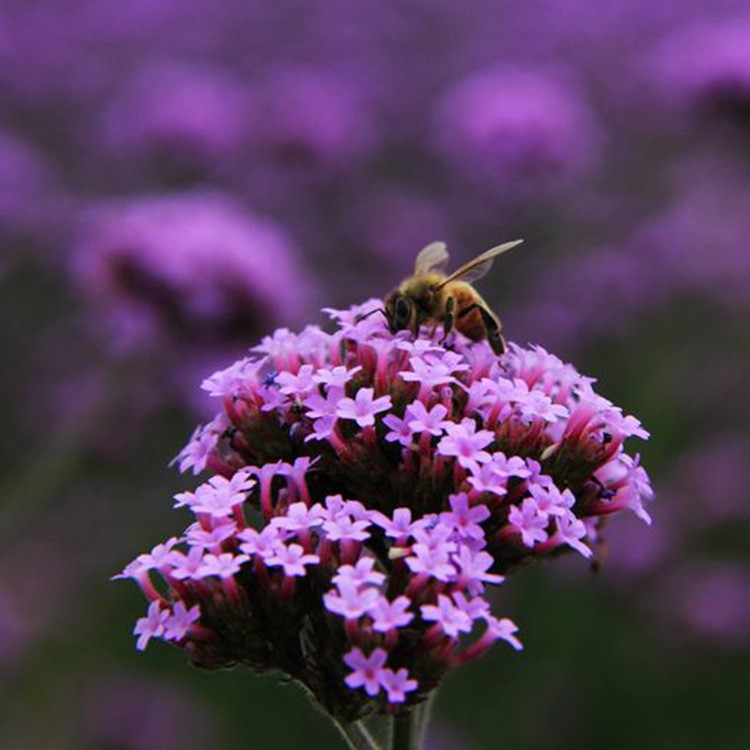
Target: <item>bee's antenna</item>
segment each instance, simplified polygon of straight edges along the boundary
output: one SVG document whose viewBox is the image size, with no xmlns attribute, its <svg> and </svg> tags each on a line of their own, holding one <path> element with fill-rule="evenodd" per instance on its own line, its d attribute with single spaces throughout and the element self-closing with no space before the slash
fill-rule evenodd
<svg viewBox="0 0 750 750">
<path fill-rule="evenodd" d="M 376 308 L 366 313 L 356 316 L 355 323 L 358 323 L 376 313 L 381 313 L 387 317 L 385 309 L 381 308 Z"/>
</svg>

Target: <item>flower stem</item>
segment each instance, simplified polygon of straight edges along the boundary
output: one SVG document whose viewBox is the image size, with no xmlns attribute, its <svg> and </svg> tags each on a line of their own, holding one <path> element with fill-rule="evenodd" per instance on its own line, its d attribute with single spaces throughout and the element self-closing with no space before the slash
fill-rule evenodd
<svg viewBox="0 0 750 750">
<path fill-rule="evenodd" d="M 393 719 L 392 732 L 391 750 L 419 750 L 420 740 L 419 733 L 415 724 L 412 713 L 397 714 Z"/>
<path fill-rule="evenodd" d="M 370 733 L 361 721 L 357 721 L 345 724 L 333 719 L 334 723 L 346 741 L 351 750 L 383 750 Z"/>
<path fill-rule="evenodd" d="M 415 745 L 417 749 L 421 747 L 424 740 L 427 728 L 430 721 L 437 692 L 437 689 L 433 689 L 427 700 L 415 707 L 413 711 L 414 717 L 415 732 L 416 736 Z"/>
</svg>

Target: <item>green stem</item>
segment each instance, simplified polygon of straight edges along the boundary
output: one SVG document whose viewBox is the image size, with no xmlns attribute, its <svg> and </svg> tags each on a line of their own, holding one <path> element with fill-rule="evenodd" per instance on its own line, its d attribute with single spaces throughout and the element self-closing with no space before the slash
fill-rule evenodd
<svg viewBox="0 0 750 750">
<path fill-rule="evenodd" d="M 382 750 L 382 749 L 361 721 L 357 721 L 345 724 L 333 719 L 335 725 L 347 742 L 348 746 L 353 750 Z"/>
<path fill-rule="evenodd" d="M 421 743 L 418 731 L 414 721 L 414 715 L 412 712 L 394 716 L 393 720 L 391 750 L 418 750 Z"/>
<path fill-rule="evenodd" d="M 432 711 L 438 689 L 434 689 L 430 694 L 427 700 L 417 706 L 414 710 L 414 719 L 416 739 L 416 748 L 421 748 L 425 738 L 427 728 L 432 715 Z"/>
</svg>

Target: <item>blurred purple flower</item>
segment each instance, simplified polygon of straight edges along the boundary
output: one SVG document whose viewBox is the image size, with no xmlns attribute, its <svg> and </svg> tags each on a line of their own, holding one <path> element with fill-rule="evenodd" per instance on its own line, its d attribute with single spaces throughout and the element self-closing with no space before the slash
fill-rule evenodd
<svg viewBox="0 0 750 750">
<path fill-rule="evenodd" d="M 364 195 L 359 208 L 355 210 L 350 232 L 352 244 L 362 246 L 376 258 L 403 273 L 412 271 L 415 248 L 423 247 L 435 238 L 449 239 L 445 214 L 439 203 L 426 190 L 422 192 L 409 192 L 402 189 L 384 189 L 377 192 L 369 192 Z"/>
<path fill-rule="evenodd" d="M 294 321 L 307 309 L 312 289 L 300 265 L 299 254 L 286 233 L 273 221 L 253 215 L 230 197 L 216 193 L 196 192 L 180 194 L 145 196 L 95 206 L 84 216 L 73 260 L 73 273 L 83 292 L 92 299 L 113 326 L 117 345 L 142 345 L 167 333 L 187 341 L 209 340 L 212 345 L 260 330 L 269 321 Z"/>
<path fill-rule="evenodd" d="M 645 318 L 663 311 L 680 299 L 692 295 L 699 295 L 718 307 L 730 310 L 746 310 L 750 300 L 747 291 L 750 280 L 750 253 L 744 251 L 750 231 L 750 191 L 743 176 L 734 166 L 704 158 L 684 161 L 671 177 L 672 193 L 666 207 L 645 218 L 620 243 L 600 247 L 584 255 L 576 254 L 566 264 L 560 261 L 551 264 L 538 276 L 528 302 L 508 311 L 506 321 L 526 337 L 544 341 L 556 347 L 578 347 L 612 334 L 625 335 L 637 329 Z"/>
<path fill-rule="evenodd" d="M 33 145 L 0 126 L 0 234 L 37 233 L 41 223 L 46 226 L 50 223 L 54 182 L 52 173 L 42 156 Z"/>
<path fill-rule="evenodd" d="M 684 290 L 704 294 L 720 305 L 746 310 L 750 300 L 747 290 L 750 279 L 750 254 L 745 250 L 750 232 L 750 191 L 746 177 L 732 160 L 729 164 L 703 158 L 683 161 L 672 177 L 675 188 L 675 197 L 671 206 L 639 231 L 633 241 L 641 243 L 644 257 L 659 264 L 659 276 L 681 285 Z"/>
<path fill-rule="evenodd" d="M 152 54 L 154 49 L 175 51 L 194 54 L 196 50 L 214 47 L 221 43 L 215 29 L 223 17 L 214 2 L 209 12 L 199 0 L 134 0 L 125 4 L 114 0 L 73 0 L 61 3 L 54 0 L 42 0 L 32 3 L 5 3 L 0 10 L 0 92 L 15 105 L 35 111 L 51 111 L 58 115 L 64 109 L 98 104 L 99 99 L 139 58 Z M 72 111 L 79 119 L 81 111 Z"/>
<path fill-rule="evenodd" d="M 750 571 L 740 564 L 725 562 L 714 562 L 694 560 L 663 581 L 654 596 L 654 606 L 661 616 L 671 621 L 682 636 L 692 638 L 707 645 L 725 649 L 745 648 L 750 642 Z"/>
<path fill-rule="evenodd" d="M 606 335 L 627 333 L 628 327 L 637 325 L 638 315 L 643 315 L 668 299 L 663 293 L 662 287 L 673 279 L 653 272 L 653 268 L 638 250 L 626 247 L 602 247 L 583 258 L 579 255 L 572 258 L 568 264 L 553 262 L 538 278 L 529 302 L 509 310 L 505 317 L 508 325 L 521 333 L 523 338 L 542 341 L 555 348 L 572 348 Z"/>
<path fill-rule="evenodd" d="M 580 174 L 593 164 L 598 148 L 599 136 L 590 110 L 581 93 L 557 71 L 499 65 L 472 74 L 446 90 L 434 113 L 435 144 L 438 152 L 464 177 L 488 190 L 510 193 L 564 183 Z"/>
<path fill-rule="evenodd" d="M 750 506 L 747 501 L 747 489 L 750 485 L 750 466 L 747 461 L 750 454 L 750 438 L 741 433 L 713 434 L 701 444 L 674 459 L 670 473 L 671 481 L 665 483 L 665 493 L 669 499 L 662 507 L 674 508 L 674 514 L 679 516 L 682 522 L 691 531 L 700 533 L 718 525 L 735 522 L 746 522 L 750 517 Z M 702 481 L 706 477 L 711 477 L 709 482 Z"/>
<path fill-rule="evenodd" d="M 74 710 L 80 718 L 80 739 L 82 747 L 110 747 L 122 750 L 200 750 L 207 747 L 216 747 L 219 740 L 217 722 L 213 721 L 207 709 L 185 690 L 151 678 L 113 673 L 93 679 L 84 687 Z"/>
<path fill-rule="evenodd" d="M 342 169 L 350 172 L 374 151 L 376 144 L 376 126 L 361 89 L 339 75 L 309 67 L 279 67 L 274 68 L 260 86 L 259 109 L 264 113 L 261 122 L 261 138 L 267 156 L 273 159 L 278 168 L 291 170 L 305 174 L 325 174 Z"/>
<path fill-rule="evenodd" d="M 168 60 L 145 63 L 117 92 L 104 111 L 101 124 L 103 142 L 112 153 L 124 159 L 136 159 L 145 163 L 156 160 L 157 164 L 186 169 L 217 169 L 232 157 L 239 157 L 251 127 L 251 107 L 248 87 L 227 71 L 205 65 Z"/>
<path fill-rule="evenodd" d="M 78 44 L 76 24 L 79 10 L 68 3 L 64 4 L 44 3 L 15 4 L 15 8 L 0 9 L 0 93 L 17 105 L 45 108 L 91 97 L 95 92 L 100 91 L 111 75 L 111 61 L 98 54 L 93 46 Z"/>
<path fill-rule="evenodd" d="M 664 569 L 674 558 L 681 541 L 682 530 L 675 516 L 674 507 L 670 507 L 669 498 L 663 498 L 660 491 L 660 497 L 663 501 L 655 511 L 655 522 L 645 534 L 638 520 L 628 516 L 604 531 L 601 535 L 605 545 L 600 553 L 608 578 L 615 578 L 625 583 L 633 581 L 639 584 L 663 573 Z"/>
<path fill-rule="evenodd" d="M 711 17 L 678 28 L 661 40 L 651 58 L 648 73 L 661 100 L 675 107 L 701 114 L 721 114 L 731 116 L 740 116 L 747 122 L 750 117 L 750 17 L 745 15 L 717 20 Z"/>
</svg>

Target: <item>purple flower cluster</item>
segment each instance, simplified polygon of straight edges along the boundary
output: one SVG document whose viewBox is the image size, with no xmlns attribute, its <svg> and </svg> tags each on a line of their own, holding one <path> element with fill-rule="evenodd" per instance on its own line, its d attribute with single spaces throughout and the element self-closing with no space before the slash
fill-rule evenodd
<svg viewBox="0 0 750 750">
<path fill-rule="evenodd" d="M 581 174 L 594 160 L 598 137 L 591 113 L 581 95 L 575 88 L 559 80 L 559 75 L 532 68 L 499 65 L 472 74 L 447 91 L 438 104 L 436 116 L 436 147 L 460 174 L 491 189 L 507 192 L 517 191 L 519 186 L 538 189 L 547 184 L 563 183 Z"/>
<path fill-rule="evenodd" d="M 109 319 L 116 338 L 131 345 L 159 341 L 167 331 L 174 339 L 210 336 L 213 342 L 259 331 L 271 321 L 283 318 L 295 320 L 307 306 L 311 291 L 299 267 L 298 251 L 282 227 L 273 221 L 247 212 L 233 199 L 217 192 L 200 191 L 104 203 L 86 214 L 73 262 L 77 282 Z M 279 277 L 294 287 L 296 292 L 281 299 L 277 293 Z"/>
<path fill-rule="evenodd" d="M 244 85 L 229 72 L 209 66 L 191 65 L 165 60 L 146 64 L 122 84 L 99 118 L 99 140 L 106 153 L 122 160 L 121 170 L 126 170 L 126 162 L 165 169 L 170 173 L 186 175 L 208 171 L 239 155 L 253 129 L 252 98 Z"/>
<path fill-rule="evenodd" d="M 672 177 L 675 196 L 669 205 L 653 212 L 611 245 L 602 246 L 573 263 L 552 263 L 535 281 L 535 290 L 526 302 L 509 311 L 506 319 L 513 327 L 568 351 L 606 337 L 627 335 L 643 328 L 644 320 L 668 313 L 679 302 L 693 298 L 705 298 L 718 311 L 745 313 L 748 303 L 747 287 L 750 282 L 750 254 L 739 251 L 750 228 L 750 196 L 745 177 L 734 163 L 704 157 L 683 165 Z"/>
<path fill-rule="evenodd" d="M 700 115 L 738 116 L 742 120 L 746 120 L 750 106 L 750 17 L 746 13 L 719 19 L 705 18 L 679 27 L 659 43 L 651 61 L 651 78 L 660 97 L 671 106 Z"/>
<path fill-rule="evenodd" d="M 205 484 L 175 496 L 176 506 L 189 509 L 196 519 L 179 538 L 172 538 L 130 563 L 120 577 L 135 578 L 151 603 L 135 629 L 140 650 L 156 637 L 186 648 L 194 664 L 210 669 L 245 663 L 256 671 L 278 670 L 302 682 L 333 716 L 349 722 L 372 710 L 395 711 L 423 700 L 451 668 L 482 655 L 499 639 L 520 650 L 513 621 L 493 615 L 486 592 L 523 561 L 572 549 L 589 559 L 601 517 L 629 508 L 648 522 L 645 504 L 652 496 L 647 474 L 622 446 L 628 436 L 648 437 L 641 424 L 592 390 L 592 381 L 539 347 L 527 349 L 514 345 L 499 359 L 486 342 L 472 343 L 456 333 L 446 346 L 434 338 L 389 333 L 382 316 L 361 317 L 382 303 L 374 300 L 346 311 L 327 310 L 338 326 L 332 334 L 310 325 L 297 335 L 284 328 L 262 340 L 250 356 L 207 378 L 202 387 L 223 404 L 214 421 L 198 429 L 176 460 L 182 471 L 213 472 Z"/>
</svg>

